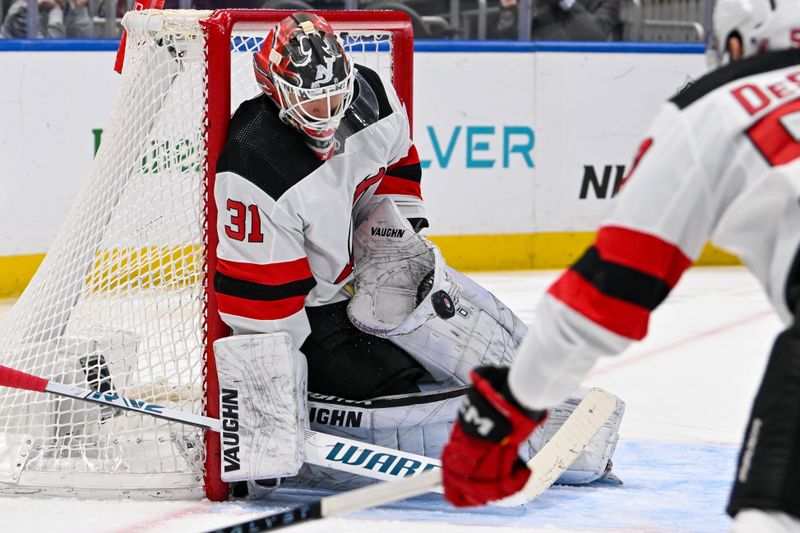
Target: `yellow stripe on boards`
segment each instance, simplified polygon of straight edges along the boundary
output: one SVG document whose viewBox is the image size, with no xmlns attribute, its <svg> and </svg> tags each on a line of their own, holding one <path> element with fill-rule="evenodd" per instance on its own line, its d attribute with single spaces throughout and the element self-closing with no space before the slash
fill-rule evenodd
<svg viewBox="0 0 800 533">
<path fill-rule="evenodd" d="M 593 243 L 595 232 L 554 232 L 550 233 L 432 236 L 428 238 L 439 246 L 448 264 L 461 271 L 491 271 L 541 269 L 562 269 L 573 263 Z M 136 250 L 107 250 L 98 254 L 87 279 L 93 291 L 113 290 L 123 286 L 151 287 L 159 285 L 182 285 L 198 282 L 202 275 L 199 269 L 201 258 L 199 247 L 155 247 Z M 0 297 L 11 297 L 20 295 L 44 258 L 43 254 L 0 257 Z M 704 249 L 696 265 L 737 265 L 741 264 L 738 258 L 709 244 Z"/>
<path fill-rule="evenodd" d="M 0 298 L 19 296 L 27 285 L 46 255 L 42 254 L 31 254 L 29 255 L 21 255 L 0 257 Z"/>
<path fill-rule="evenodd" d="M 430 236 L 430 238 L 441 250 L 446 262 L 458 270 L 469 271 L 536 269 L 558 269 L 569 265 L 577 259 L 593 241 L 594 233 L 564 233 L 474 235 Z"/>
<path fill-rule="evenodd" d="M 595 232 L 553 232 L 549 233 L 432 236 L 427 237 L 439 247 L 447 263 L 457 269 L 463 271 L 550 269 L 563 269 L 575 262 L 594 241 Z M 705 266 L 740 265 L 741 263 L 737 257 L 707 243 L 696 264 Z"/>
<path fill-rule="evenodd" d="M 200 246 L 194 245 L 108 249 L 97 253 L 86 277 L 86 288 L 88 292 L 124 291 L 130 289 L 147 289 L 157 287 L 170 287 L 181 288 L 199 283 L 203 280 L 202 263 L 203 259 Z M 20 295 L 32 278 L 45 256 L 42 254 L 0 257 L 0 297 L 11 297 Z"/>
<path fill-rule="evenodd" d="M 104 250 L 97 254 L 86 281 L 91 292 L 121 291 L 129 289 L 143 289 L 159 287 L 181 288 L 199 283 L 203 280 L 201 247 L 193 245 L 170 246 L 135 248 L 125 248 Z"/>
</svg>

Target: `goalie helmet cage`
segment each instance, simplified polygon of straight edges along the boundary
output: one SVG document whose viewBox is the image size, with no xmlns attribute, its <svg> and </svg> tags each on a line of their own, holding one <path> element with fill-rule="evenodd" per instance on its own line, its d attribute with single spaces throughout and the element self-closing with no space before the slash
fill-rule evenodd
<svg viewBox="0 0 800 533">
<path fill-rule="evenodd" d="M 252 70 L 252 53 L 258 49 L 269 29 L 292 11 L 261 10 L 175 11 L 148 10 L 127 13 L 123 22 L 127 35 L 124 66 L 116 103 L 90 175 L 35 277 L 0 326 L 0 364 L 70 385 L 143 400 L 194 413 L 219 417 L 218 387 L 211 342 L 228 334 L 217 313 L 213 284 L 216 244 L 216 210 L 212 198 L 216 159 L 224 143 L 231 111 L 242 101 L 260 94 Z M 193 427 L 69 399 L 5 388 L 0 391 L 0 494 L 78 495 L 86 497 L 227 498 L 228 488 L 220 479 L 219 436 Z M 411 116 L 413 36 L 409 19 L 403 13 L 371 11 L 317 11 L 330 22 L 357 63 L 365 64 L 392 82 Z"/>
</svg>

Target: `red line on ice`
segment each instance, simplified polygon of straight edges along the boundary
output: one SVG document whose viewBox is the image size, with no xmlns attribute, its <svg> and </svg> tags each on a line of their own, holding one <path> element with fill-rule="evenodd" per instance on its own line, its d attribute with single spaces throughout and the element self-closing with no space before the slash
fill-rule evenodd
<svg viewBox="0 0 800 533">
<path fill-rule="evenodd" d="M 200 505 L 193 505 L 165 513 L 159 516 L 143 520 L 139 522 L 113 531 L 113 533 L 140 533 L 151 529 L 157 526 L 164 525 L 172 521 L 194 513 L 209 512 L 209 507 Z"/>
<path fill-rule="evenodd" d="M 737 327 L 774 315 L 774 309 L 766 309 L 756 313 L 742 318 L 738 320 L 709 329 L 679 340 L 643 352 L 614 364 L 610 364 L 601 368 L 593 370 L 587 377 L 591 378 L 610 373 L 625 367 L 630 366 L 677 348 L 682 347 L 718 334 L 724 333 Z"/>
</svg>

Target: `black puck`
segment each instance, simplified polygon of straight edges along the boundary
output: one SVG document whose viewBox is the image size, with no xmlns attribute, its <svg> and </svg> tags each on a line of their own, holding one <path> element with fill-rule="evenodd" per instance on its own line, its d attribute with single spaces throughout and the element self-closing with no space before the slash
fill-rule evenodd
<svg viewBox="0 0 800 533">
<path fill-rule="evenodd" d="M 445 320 L 451 318 L 455 315 L 455 306 L 453 301 L 449 294 L 443 290 L 439 290 L 431 295 L 431 300 L 434 310 L 438 316 Z"/>
</svg>

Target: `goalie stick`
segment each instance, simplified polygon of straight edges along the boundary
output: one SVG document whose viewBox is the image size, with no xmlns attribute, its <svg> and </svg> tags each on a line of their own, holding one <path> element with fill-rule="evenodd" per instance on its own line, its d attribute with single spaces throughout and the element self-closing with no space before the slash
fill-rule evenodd
<svg viewBox="0 0 800 533">
<path fill-rule="evenodd" d="M 429 457 L 306 429 L 304 435 L 304 448 L 305 462 L 381 480 L 391 480 L 439 468 L 439 461 Z M 0 386 L 54 394 L 126 410 L 221 433 L 223 423 L 218 419 L 177 410 L 142 400 L 123 397 L 115 394 L 70 386 L 0 365 Z M 353 455 L 359 459 L 353 460 Z"/>
<path fill-rule="evenodd" d="M 594 388 L 585 397 L 557 432 L 527 464 L 532 473 L 524 488 L 517 494 L 496 503 L 503 505 L 521 505 L 536 498 L 556 481 L 560 476 L 575 460 L 614 411 L 617 401 L 615 397 L 602 389 Z M 210 531 L 207 533 L 229 533 L 266 531 L 294 525 L 317 519 L 338 516 L 415 496 L 432 491 L 441 490 L 440 472 L 436 470 L 411 477 L 369 486 L 322 498 L 312 503 L 299 505 L 283 511 L 266 514 L 260 517 Z"/>
<path fill-rule="evenodd" d="M 436 490 L 441 491 L 438 460 L 411 453 L 369 444 L 306 429 L 304 450 L 307 462 L 384 480 L 407 478 L 376 486 L 371 486 L 322 499 L 315 503 L 298 506 L 286 511 L 267 515 L 220 531 L 241 531 L 240 527 L 253 527 L 245 531 L 262 531 L 294 524 L 303 521 L 339 515 Z M 534 471 L 527 484 L 518 494 L 496 503 L 503 505 L 519 505 L 535 498 L 555 482 L 562 473 L 567 470 L 614 411 L 617 398 L 602 389 L 592 389 L 547 444 L 526 464 Z M 0 365 L 0 386 L 49 393 L 114 407 L 214 431 L 219 433 L 222 428 L 220 419 L 180 411 L 144 401 L 66 385 Z M 345 464 L 341 458 L 345 446 L 359 448 L 359 464 Z M 381 464 L 365 460 L 371 456 L 381 456 Z"/>
</svg>

